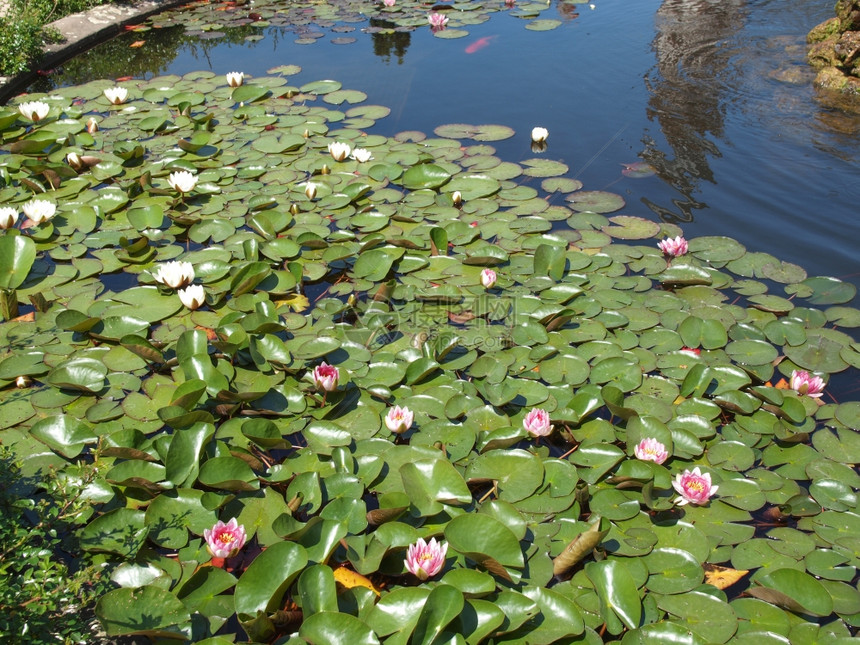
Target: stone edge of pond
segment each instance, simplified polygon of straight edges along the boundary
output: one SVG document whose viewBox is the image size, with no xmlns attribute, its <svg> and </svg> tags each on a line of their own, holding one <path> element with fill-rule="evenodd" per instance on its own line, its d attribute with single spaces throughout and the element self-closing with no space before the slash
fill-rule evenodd
<svg viewBox="0 0 860 645">
<path fill-rule="evenodd" d="M 48 69 L 99 43 L 120 33 L 126 25 L 133 24 L 155 13 L 178 5 L 187 4 L 189 0 L 141 0 L 133 2 L 121 2 L 102 5 L 85 12 L 69 15 L 46 26 L 54 29 L 61 34 L 62 40 L 45 46 L 39 69 Z M 11 97 L 25 89 L 37 75 L 35 71 L 8 77 L 0 76 L 0 104 L 7 102 Z"/>
</svg>

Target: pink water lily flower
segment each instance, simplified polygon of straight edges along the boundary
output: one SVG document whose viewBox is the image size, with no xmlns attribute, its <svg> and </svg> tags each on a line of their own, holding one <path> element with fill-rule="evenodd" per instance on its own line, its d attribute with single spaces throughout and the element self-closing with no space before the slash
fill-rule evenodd
<svg viewBox="0 0 860 645">
<path fill-rule="evenodd" d="M 690 503 L 696 505 L 704 505 L 717 491 L 719 487 L 712 485 L 711 478 L 709 473 L 701 473 L 699 467 L 695 467 L 692 471 L 686 469 L 683 473 L 677 474 L 672 483 L 673 487 L 681 495 L 673 501 L 680 506 Z"/>
<path fill-rule="evenodd" d="M 637 459 L 645 461 L 652 461 L 658 464 L 664 463 L 668 457 L 668 453 L 664 445 L 655 439 L 650 437 L 641 440 L 639 444 L 634 449 L 634 453 Z"/>
<path fill-rule="evenodd" d="M 813 398 L 821 398 L 825 385 L 823 379 L 817 376 L 812 376 L 806 371 L 798 370 L 794 370 L 791 375 L 789 384 L 790 388 L 801 394 L 805 394 Z"/>
<path fill-rule="evenodd" d="M 227 524 L 219 520 L 211 529 L 204 529 L 204 538 L 207 544 L 207 547 L 213 557 L 220 558 L 226 558 L 233 557 L 244 546 L 246 539 L 246 533 L 243 525 L 239 525 L 236 518 L 232 518 Z"/>
<path fill-rule="evenodd" d="M 423 581 L 437 574 L 444 564 L 448 546 L 447 543 L 437 543 L 433 537 L 428 544 L 423 538 L 419 538 L 416 543 L 409 546 L 404 563 L 408 571 Z"/>
<path fill-rule="evenodd" d="M 390 431 L 396 434 L 402 434 L 412 426 L 414 417 L 413 412 L 407 407 L 394 406 L 388 410 L 385 420 L 385 425 Z"/>
<path fill-rule="evenodd" d="M 383 2 L 384 6 L 388 7 L 392 7 L 395 5 L 396 1 L 397 0 L 383 0 Z"/>
<path fill-rule="evenodd" d="M 337 387 L 339 378 L 339 369 L 324 362 L 314 368 L 312 377 L 314 384 L 319 391 L 328 392 L 334 391 Z"/>
<path fill-rule="evenodd" d="M 448 17 L 443 14 L 435 12 L 431 12 L 428 16 L 428 20 L 432 29 L 435 30 L 439 30 L 444 29 L 448 22 Z"/>
<path fill-rule="evenodd" d="M 494 286 L 496 282 L 497 278 L 496 272 L 491 269 L 483 269 L 480 276 L 481 283 L 484 287 L 488 289 Z"/>
<path fill-rule="evenodd" d="M 674 238 L 667 238 L 658 243 L 658 247 L 667 256 L 677 257 L 686 254 L 688 251 L 688 243 L 685 238 L 681 236 L 678 236 Z"/>
<path fill-rule="evenodd" d="M 523 420 L 523 428 L 536 437 L 546 436 L 550 434 L 552 430 L 552 426 L 549 415 L 545 410 L 537 408 L 530 411 Z"/>
</svg>

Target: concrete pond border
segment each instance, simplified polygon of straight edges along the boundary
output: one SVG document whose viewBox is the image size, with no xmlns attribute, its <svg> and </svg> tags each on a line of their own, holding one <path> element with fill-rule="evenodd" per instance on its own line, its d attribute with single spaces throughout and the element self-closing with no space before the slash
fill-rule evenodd
<svg viewBox="0 0 860 645">
<path fill-rule="evenodd" d="M 39 64 L 39 69 L 49 69 L 87 49 L 122 32 L 126 25 L 135 24 L 151 15 L 170 8 L 188 3 L 188 0 L 139 0 L 132 2 L 119 2 L 102 5 L 81 13 L 69 15 L 48 25 L 60 33 L 62 37 L 60 42 L 45 45 L 43 57 Z M 5 103 L 11 98 L 25 89 L 36 78 L 36 70 L 9 77 L 0 76 L 0 104 Z"/>
</svg>

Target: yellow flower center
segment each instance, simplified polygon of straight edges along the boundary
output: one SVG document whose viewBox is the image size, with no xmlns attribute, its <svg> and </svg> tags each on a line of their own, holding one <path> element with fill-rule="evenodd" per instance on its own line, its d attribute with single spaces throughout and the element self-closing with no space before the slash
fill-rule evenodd
<svg viewBox="0 0 860 645">
<path fill-rule="evenodd" d="M 702 482 L 698 480 L 694 480 L 687 483 L 687 489 L 697 492 L 703 492 L 704 486 Z"/>
<path fill-rule="evenodd" d="M 432 555 L 428 553 L 423 553 L 418 557 L 418 561 L 422 563 L 432 559 Z"/>
<path fill-rule="evenodd" d="M 221 533 L 217 538 L 218 541 L 223 544 L 229 544 L 235 541 L 235 537 L 231 534 L 227 533 Z"/>
</svg>

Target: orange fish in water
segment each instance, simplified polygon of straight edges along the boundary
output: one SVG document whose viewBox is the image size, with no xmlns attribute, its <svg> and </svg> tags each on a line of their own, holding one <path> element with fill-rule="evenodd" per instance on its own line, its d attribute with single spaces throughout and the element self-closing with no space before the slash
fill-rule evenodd
<svg viewBox="0 0 860 645">
<path fill-rule="evenodd" d="M 493 35 L 480 38 L 469 45 L 465 49 L 465 53 L 470 54 L 474 53 L 480 50 L 489 45 L 492 40 L 498 36 Z"/>
</svg>

